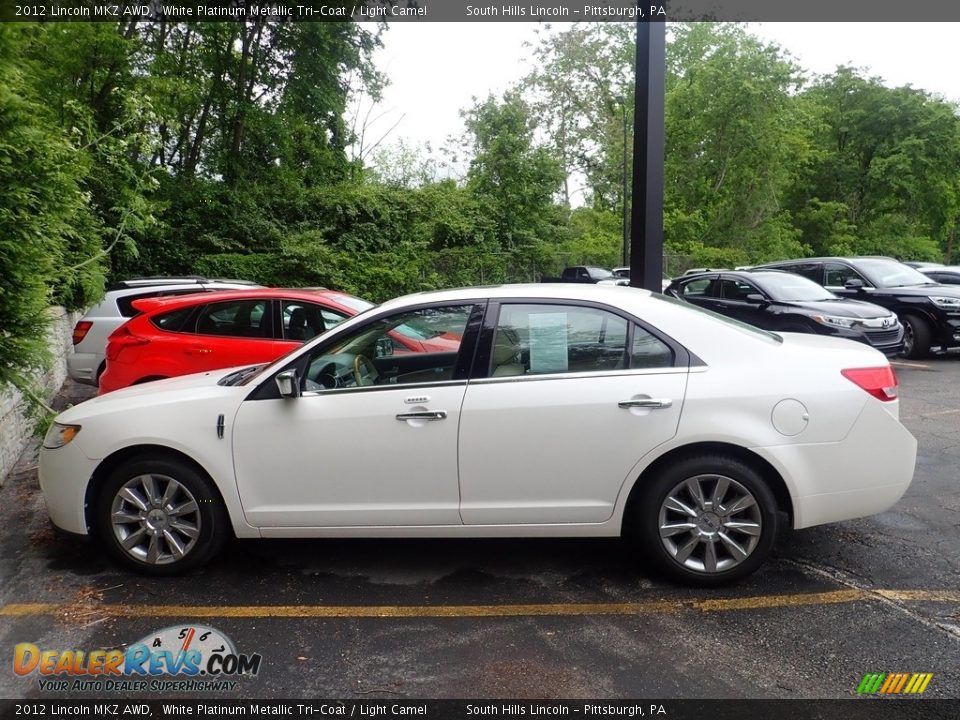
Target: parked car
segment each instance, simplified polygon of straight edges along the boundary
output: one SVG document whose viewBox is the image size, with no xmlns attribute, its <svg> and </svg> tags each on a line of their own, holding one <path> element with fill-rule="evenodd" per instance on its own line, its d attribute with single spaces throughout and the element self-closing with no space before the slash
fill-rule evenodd
<svg viewBox="0 0 960 720">
<path fill-rule="evenodd" d="M 615 284 L 629 285 L 630 277 L 630 267 L 617 267 L 612 270 L 615 277 L 626 281 L 621 283 L 617 283 Z M 661 291 L 665 291 L 672 279 L 666 274 L 662 273 Z"/>
<path fill-rule="evenodd" d="M 960 285 L 960 266 L 942 266 L 918 268 L 921 272 L 931 280 L 944 285 Z"/>
<path fill-rule="evenodd" d="M 813 333 L 846 338 L 871 345 L 889 357 L 902 352 L 904 330 L 897 318 L 890 310 L 871 303 L 839 297 L 815 283 L 801 276 L 783 271 L 769 270 L 765 271 L 732 271 L 685 276 L 674 281 L 666 292 L 675 297 L 698 306 L 767 330 L 789 332 Z"/>
<path fill-rule="evenodd" d="M 110 286 L 101 302 L 87 311 L 74 327 L 73 336 L 74 353 L 67 355 L 67 370 L 69 377 L 76 381 L 98 386 L 100 377 L 105 369 L 105 351 L 107 340 L 111 333 L 138 313 L 133 306 L 133 301 L 155 297 L 170 297 L 207 291 L 254 288 L 260 286 L 246 281 L 209 279 L 198 277 L 150 277 L 132 279 L 116 283 Z"/>
<path fill-rule="evenodd" d="M 924 261 L 903 261 L 905 265 L 907 265 L 916 269 L 922 270 L 926 268 L 940 268 L 945 266 L 941 263 L 932 262 Z"/>
<path fill-rule="evenodd" d="M 141 572 L 172 575 L 209 561 L 229 537 L 467 537 L 632 536 L 642 555 L 676 579 L 709 586 L 745 576 L 760 566 L 771 550 L 782 518 L 801 528 L 883 512 L 903 495 L 913 475 L 917 443 L 898 420 L 897 380 L 885 356 L 865 345 L 817 335 L 771 334 L 644 290 L 618 287 L 532 284 L 423 293 L 391 301 L 340 324 L 271 364 L 197 374 L 128 388 L 77 405 L 56 416 L 40 456 L 40 483 L 53 524 L 69 533 L 96 535 L 117 560 Z M 392 333 L 407 326 L 442 328 L 457 346 L 443 351 L 392 354 Z"/>
<path fill-rule="evenodd" d="M 571 283 L 594 284 L 605 282 L 608 284 L 618 284 L 619 278 L 609 269 L 591 266 L 572 266 L 564 269 L 560 277 L 542 277 L 540 282 L 549 283 Z"/>
<path fill-rule="evenodd" d="M 338 323 L 371 307 L 372 303 L 339 292 L 327 290 L 285 290 L 253 288 L 239 291 L 222 291 L 214 295 L 198 294 L 176 297 L 145 298 L 132 301 L 138 314 L 109 336 L 106 354 L 106 369 L 100 379 L 99 393 L 102 394 L 135 384 L 242 364 L 269 362 Z"/>
<path fill-rule="evenodd" d="M 827 257 L 791 260 L 769 263 L 759 267 L 784 270 L 802 275 L 842 297 L 864 300 L 884 307 L 896 313 L 904 327 L 904 355 L 909 358 L 921 358 L 928 355 L 932 346 L 938 346 L 944 349 L 960 345 L 960 289 L 939 284 L 919 271 L 887 257 Z"/>
</svg>

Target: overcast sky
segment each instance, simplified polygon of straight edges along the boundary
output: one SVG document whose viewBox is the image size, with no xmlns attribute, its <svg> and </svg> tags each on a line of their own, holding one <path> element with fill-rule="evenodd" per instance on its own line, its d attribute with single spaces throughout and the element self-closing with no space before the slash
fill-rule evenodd
<svg viewBox="0 0 960 720">
<path fill-rule="evenodd" d="M 409 23 L 392 23 L 384 36 L 384 48 L 377 53 L 376 61 L 391 83 L 376 114 L 383 114 L 368 130 L 377 139 L 397 123 L 384 143 L 394 142 L 401 137 L 413 144 L 429 143 L 437 150 L 450 135 L 460 135 L 464 129 L 458 112 L 471 104 L 471 98 L 500 93 L 531 70 L 530 49 L 523 44 L 534 41 L 537 23 Z M 813 73 L 828 73 L 841 63 L 868 68 L 871 74 L 882 77 L 891 87 L 907 84 L 939 94 L 955 102 L 960 101 L 960 77 L 957 51 L 960 23 L 750 23 L 750 31 L 787 49 L 801 66 Z"/>
</svg>

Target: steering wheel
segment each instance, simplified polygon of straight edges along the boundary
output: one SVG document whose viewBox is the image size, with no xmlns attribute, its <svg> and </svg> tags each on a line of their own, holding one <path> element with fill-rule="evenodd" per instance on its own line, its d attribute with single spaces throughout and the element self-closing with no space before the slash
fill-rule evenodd
<svg viewBox="0 0 960 720">
<path fill-rule="evenodd" d="M 375 367 L 367 357 L 359 353 L 354 357 L 353 364 L 353 375 L 357 386 L 365 386 L 374 385 L 378 374 Z M 363 371 L 365 367 L 367 371 L 365 375 Z"/>
</svg>

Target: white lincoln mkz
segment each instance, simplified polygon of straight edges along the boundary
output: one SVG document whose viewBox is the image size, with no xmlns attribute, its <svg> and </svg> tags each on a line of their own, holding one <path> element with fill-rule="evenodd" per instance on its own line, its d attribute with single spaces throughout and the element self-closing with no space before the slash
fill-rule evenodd
<svg viewBox="0 0 960 720">
<path fill-rule="evenodd" d="M 209 560 L 229 537 L 461 537 L 632 536 L 645 557 L 676 579 L 705 586 L 739 578 L 755 570 L 770 553 L 780 522 L 801 528 L 883 512 L 901 498 L 913 476 L 917 442 L 898 420 L 897 380 L 885 356 L 865 345 L 817 335 L 772 334 L 633 288 L 552 284 L 463 289 L 407 296 L 366 311 L 266 367 L 220 370 L 136 386 L 90 400 L 60 414 L 45 439 L 40 461 L 40 480 L 52 522 L 66 532 L 97 535 L 119 562 L 154 575 L 181 572 Z M 446 338 L 443 352 L 413 352 L 393 339 L 397 333 Z"/>
</svg>

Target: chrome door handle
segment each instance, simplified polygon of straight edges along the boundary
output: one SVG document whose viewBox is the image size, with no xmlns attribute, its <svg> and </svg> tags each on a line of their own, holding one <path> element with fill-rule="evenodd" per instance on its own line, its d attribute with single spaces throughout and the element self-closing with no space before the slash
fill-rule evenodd
<svg viewBox="0 0 960 720">
<path fill-rule="evenodd" d="M 627 409 L 632 408 L 638 408 L 657 409 L 668 408 L 672 406 L 672 399 L 663 399 L 647 398 L 641 399 L 624 401 L 618 402 L 618 407 Z"/>
<path fill-rule="evenodd" d="M 400 421 L 413 420 L 425 420 L 432 421 L 445 419 L 447 416 L 447 412 L 443 410 L 437 411 L 416 411 L 397 414 L 396 419 Z"/>
</svg>

